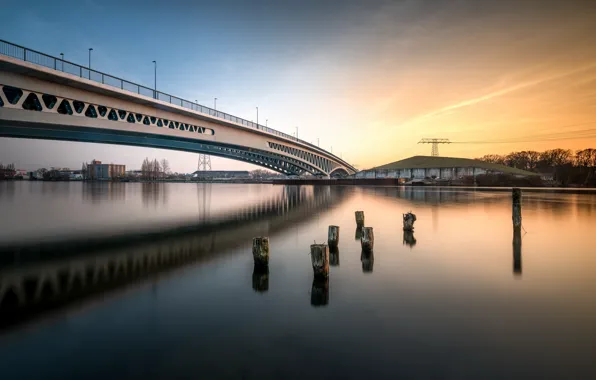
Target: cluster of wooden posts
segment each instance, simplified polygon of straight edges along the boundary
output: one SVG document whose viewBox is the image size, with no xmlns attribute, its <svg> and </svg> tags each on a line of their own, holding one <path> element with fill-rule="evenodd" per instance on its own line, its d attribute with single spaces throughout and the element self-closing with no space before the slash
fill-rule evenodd
<svg viewBox="0 0 596 380">
<path fill-rule="evenodd" d="M 315 279 L 323 279 L 328 278 L 329 274 L 330 254 L 338 252 L 340 232 L 340 227 L 335 225 L 328 226 L 328 238 L 326 244 L 311 244 L 310 251 L 311 262 Z M 374 247 L 374 237 L 373 228 L 364 226 L 364 211 L 356 211 L 355 216 L 357 228 L 357 234 L 360 238 L 362 253 L 361 259 L 364 267 L 366 261 L 371 261 L 371 257 Z M 255 266 L 261 273 L 267 270 L 269 259 L 269 241 L 268 237 L 254 237 L 252 250 Z M 413 231 L 413 226 L 417 216 L 410 212 L 403 215 L 404 231 Z"/>
<path fill-rule="evenodd" d="M 314 304 L 326 304 L 329 272 L 330 252 L 334 265 L 338 264 L 339 258 L 338 251 L 340 232 L 339 226 L 332 225 L 328 226 L 328 238 L 326 244 L 312 244 L 309 249 L 314 276 L 312 296 Z M 269 237 L 254 237 L 252 249 L 255 267 L 253 275 L 253 287 L 258 291 L 268 290 Z M 372 272 L 374 241 L 373 227 L 365 227 L 364 211 L 355 211 L 356 226 L 356 237 L 360 239 L 362 251 L 361 256 L 363 271 Z M 512 215 L 514 230 L 514 267 L 517 273 L 521 273 L 521 192 L 517 187 L 512 190 Z M 414 224 L 417 216 L 411 212 L 407 212 L 403 217 L 404 240 L 411 246 L 416 243 L 413 237 Z"/>
</svg>

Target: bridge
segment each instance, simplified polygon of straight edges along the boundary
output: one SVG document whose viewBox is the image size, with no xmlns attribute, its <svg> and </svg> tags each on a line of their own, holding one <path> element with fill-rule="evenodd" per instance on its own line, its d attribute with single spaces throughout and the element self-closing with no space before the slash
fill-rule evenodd
<svg viewBox="0 0 596 380">
<path fill-rule="evenodd" d="M 342 176 L 356 173 L 356 169 L 345 161 L 320 147 L 268 127 L 137 84 L 5 41 L 0 40 L 0 137 L 27 138 L 116 144 L 167 149 L 207 154 L 252 163 L 288 175 L 300 175 L 306 173 L 319 176 Z"/>
</svg>

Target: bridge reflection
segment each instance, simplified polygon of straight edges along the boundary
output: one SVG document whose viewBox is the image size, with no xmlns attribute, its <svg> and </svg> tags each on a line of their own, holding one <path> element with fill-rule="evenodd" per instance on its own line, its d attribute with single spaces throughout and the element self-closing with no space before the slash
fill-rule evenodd
<svg viewBox="0 0 596 380">
<path fill-rule="evenodd" d="M 255 236 L 275 234 L 314 217 L 343 199 L 345 193 L 341 188 L 302 186 L 286 186 L 282 192 L 257 204 L 241 207 L 216 219 L 201 220 L 197 223 L 173 226 L 164 231 L 155 231 L 117 236 L 109 240 L 83 239 L 43 244 L 0 246 L 0 330 L 48 312 L 97 295 L 149 279 L 160 273 L 193 263 L 206 262 L 224 254 L 233 252 L 232 248 L 244 245 Z M 269 273 L 255 272 L 253 276 L 253 289 L 258 292 L 268 291 Z"/>
</svg>

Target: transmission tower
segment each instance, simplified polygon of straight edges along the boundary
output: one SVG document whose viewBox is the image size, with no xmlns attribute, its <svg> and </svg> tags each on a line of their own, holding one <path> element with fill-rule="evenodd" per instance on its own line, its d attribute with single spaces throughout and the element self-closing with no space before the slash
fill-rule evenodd
<svg viewBox="0 0 596 380">
<path fill-rule="evenodd" d="M 438 145 L 441 144 L 449 144 L 452 142 L 448 139 L 442 138 L 423 138 L 417 143 L 420 144 L 432 144 L 431 155 L 432 156 L 439 156 L 439 150 Z"/>
<path fill-rule="evenodd" d="M 199 154 L 198 165 L 198 170 L 201 171 L 206 171 L 211 170 L 211 163 L 210 156 L 205 154 Z"/>
</svg>

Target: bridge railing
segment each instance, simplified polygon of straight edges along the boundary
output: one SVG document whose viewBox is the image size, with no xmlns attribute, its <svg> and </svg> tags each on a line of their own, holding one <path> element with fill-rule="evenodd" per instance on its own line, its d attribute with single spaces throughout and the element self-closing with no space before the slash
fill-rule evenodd
<svg viewBox="0 0 596 380">
<path fill-rule="evenodd" d="M 259 124 L 186 100 L 116 77 L 52 56 L 33 50 L 2 40 L 0 40 L 0 54 L 49 68 L 54 70 L 63 72 L 117 88 L 149 97 L 195 111 L 243 125 L 244 126 L 267 132 L 287 139 L 296 141 L 318 150 L 321 150 L 334 157 L 337 161 L 341 162 L 349 167 L 351 166 L 338 157 L 322 149 L 315 145 L 299 139 L 293 136 Z"/>
</svg>

